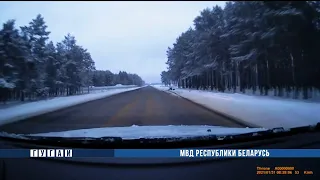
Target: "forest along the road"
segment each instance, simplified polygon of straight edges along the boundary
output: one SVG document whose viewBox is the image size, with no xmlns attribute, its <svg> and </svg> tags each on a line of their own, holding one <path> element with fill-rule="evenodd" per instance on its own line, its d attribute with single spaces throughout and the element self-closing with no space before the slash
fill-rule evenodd
<svg viewBox="0 0 320 180">
<path fill-rule="evenodd" d="M 150 86 L 140 88 L 140 89 L 119 94 L 102 99 L 89 102 L 60 110 L 13 123 L 4 125 L 0 127 L 0 131 L 3 131 L 13 133 L 37 133 L 52 132 L 91 128 L 139 125 L 210 125 L 232 127 L 244 127 L 236 123 L 197 105 L 184 99 L 174 96 L 162 91 L 160 91 Z"/>
</svg>

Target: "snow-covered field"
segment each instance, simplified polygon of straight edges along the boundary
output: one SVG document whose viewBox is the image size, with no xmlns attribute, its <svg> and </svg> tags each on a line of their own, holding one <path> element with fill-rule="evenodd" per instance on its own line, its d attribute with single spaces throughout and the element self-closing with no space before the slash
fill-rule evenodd
<svg viewBox="0 0 320 180">
<path fill-rule="evenodd" d="M 256 96 L 252 96 L 241 94 L 219 93 L 206 91 L 181 89 L 176 88 L 173 92 L 180 96 L 202 105 L 219 112 L 225 114 L 235 117 L 251 124 L 266 128 L 284 127 L 287 128 L 296 127 L 313 124 L 320 122 L 320 103 L 299 101 L 300 100 L 282 99 L 277 99 L 266 97 Z M 168 92 L 168 87 L 156 85 L 155 88 Z"/>
<path fill-rule="evenodd" d="M 45 113 L 72 106 L 78 104 L 90 101 L 99 99 L 116 94 L 128 91 L 132 91 L 141 87 L 128 87 L 126 88 L 116 88 L 105 91 L 98 93 L 93 93 L 82 95 L 62 97 L 58 97 L 48 100 L 44 100 L 33 102 L 23 104 L 3 109 L 0 109 L 0 125 L 17 121 Z"/>
</svg>

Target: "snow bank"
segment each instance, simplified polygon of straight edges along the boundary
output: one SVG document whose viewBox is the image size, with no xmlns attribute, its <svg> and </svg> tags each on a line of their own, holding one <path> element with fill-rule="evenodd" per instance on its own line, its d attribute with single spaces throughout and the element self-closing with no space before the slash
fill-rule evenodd
<svg viewBox="0 0 320 180">
<path fill-rule="evenodd" d="M 309 102 L 305 102 L 297 100 L 281 99 L 276 99 L 265 97 L 251 96 L 240 94 L 215 93 L 207 91 L 181 89 L 177 89 L 171 92 L 173 92 L 185 98 L 214 110 L 240 119 L 251 124 L 266 128 L 284 127 L 287 128 L 303 126 L 313 124 L 320 122 L 320 103 Z M 167 91 L 169 87 L 157 86 L 153 86 L 160 90 Z"/>
<path fill-rule="evenodd" d="M 99 93 L 89 94 L 75 96 L 61 97 L 54 98 L 49 100 L 45 100 L 28 103 L 15 106 L 3 109 L 0 109 L 0 125 L 1 125 L 21 120 L 34 116 L 54 111 L 60 109 L 83 103 L 86 102 L 103 98 L 116 94 L 137 89 L 140 87 L 134 87 L 132 88 L 128 88 L 114 89 Z"/>
</svg>

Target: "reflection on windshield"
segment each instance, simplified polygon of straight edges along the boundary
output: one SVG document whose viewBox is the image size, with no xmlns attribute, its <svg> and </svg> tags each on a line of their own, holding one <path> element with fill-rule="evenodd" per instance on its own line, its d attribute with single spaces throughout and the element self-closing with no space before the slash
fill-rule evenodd
<svg viewBox="0 0 320 180">
<path fill-rule="evenodd" d="M 174 3 L 144 7 L 138 4 L 130 6 L 131 13 L 124 13 L 126 8 L 116 3 L 114 7 L 117 11 L 110 11 L 110 7 L 99 5 L 95 8 L 82 6 L 92 12 L 84 16 L 80 7 L 68 7 L 61 8 L 59 3 L 53 3 L 48 11 L 44 4 L 32 4 L 41 10 L 38 15 L 24 11 L 25 5 L 12 5 L 13 9 L 6 11 L 6 16 L 0 18 L 3 24 L 0 30 L 0 130 L 7 133 L 47 136 L 76 137 L 101 137 L 105 136 L 133 138 L 144 137 L 178 137 L 204 135 L 227 135 L 254 132 L 280 127 L 291 128 L 316 124 L 320 121 L 320 85 L 318 80 L 320 76 L 320 63 L 317 52 L 320 46 L 320 2 L 311 1 L 300 2 L 214 2 L 209 5 L 205 2 L 197 2 L 197 6 L 190 3 Z M 148 19 L 137 12 L 152 12 Z M 72 8 L 73 13 L 63 12 Z M 108 17 L 117 17 L 114 21 Z"/>
</svg>

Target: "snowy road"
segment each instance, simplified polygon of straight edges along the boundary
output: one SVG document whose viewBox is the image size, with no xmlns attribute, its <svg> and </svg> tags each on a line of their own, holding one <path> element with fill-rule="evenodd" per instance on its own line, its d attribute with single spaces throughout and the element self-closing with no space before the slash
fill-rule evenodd
<svg viewBox="0 0 320 180">
<path fill-rule="evenodd" d="M 150 86 L 149 86 L 115 95 L 105 98 L 89 102 L 31 118 L 21 121 L 5 125 L 0 127 L 0 131 L 3 131 L 15 133 L 36 133 L 53 132 L 71 130 L 90 128 L 139 125 L 141 126 L 146 125 L 209 125 L 231 127 L 245 127 L 243 125 L 214 113 L 182 98 L 160 91 Z"/>
</svg>

